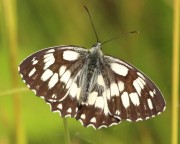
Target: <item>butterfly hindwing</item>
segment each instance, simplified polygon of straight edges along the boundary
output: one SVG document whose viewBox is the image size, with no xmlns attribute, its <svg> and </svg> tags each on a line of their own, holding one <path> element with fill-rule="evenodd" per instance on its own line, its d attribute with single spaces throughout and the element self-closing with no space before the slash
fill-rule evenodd
<svg viewBox="0 0 180 144">
<path fill-rule="evenodd" d="M 120 121 L 122 120 L 118 119 L 110 114 L 109 109 L 107 103 L 107 95 L 105 92 L 105 87 L 102 76 L 103 75 L 99 74 L 97 79 L 97 83 L 96 84 L 90 93 L 88 97 L 88 99 L 86 103 L 82 103 L 80 106 L 76 116 L 76 119 L 80 121 L 84 126 L 89 127 L 87 126 L 92 126 L 97 129 L 104 127 L 107 127 L 120 123 Z"/>
</svg>

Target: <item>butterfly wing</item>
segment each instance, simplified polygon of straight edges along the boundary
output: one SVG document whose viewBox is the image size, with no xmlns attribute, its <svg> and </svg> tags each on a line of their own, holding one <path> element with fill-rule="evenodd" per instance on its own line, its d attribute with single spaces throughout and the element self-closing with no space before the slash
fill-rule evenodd
<svg viewBox="0 0 180 144">
<path fill-rule="evenodd" d="M 19 66 L 19 72 L 23 80 L 31 90 L 35 92 L 36 95 L 41 97 L 45 99 L 47 101 L 60 101 L 65 98 L 70 86 L 74 83 L 73 82 L 78 74 L 78 73 L 82 67 L 84 59 L 85 59 L 87 53 L 86 49 L 81 48 L 73 46 L 59 46 L 55 47 L 44 49 L 33 54 L 24 60 Z"/>
<path fill-rule="evenodd" d="M 113 125 L 115 125 L 121 122 L 121 120 L 111 115 L 108 106 L 107 99 L 105 91 L 105 87 L 104 83 L 100 83 L 104 85 L 100 85 L 99 79 L 98 77 L 97 82 L 94 88 L 90 93 L 88 97 L 88 99 L 86 103 L 81 103 L 81 105 L 78 111 L 77 112 L 76 119 L 78 120 L 86 127 L 92 126 L 93 127 L 96 129 L 99 129 L 103 127 L 109 127 Z M 101 79 L 101 82 L 104 80 L 102 79 Z M 102 76 L 100 73 L 99 76 Z"/>
<path fill-rule="evenodd" d="M 137 69 L 131 65 L 126 62 L 123 61 L 109 56 L 105 56 L 105 60 L 109 65 L 106 69 L 103 77 L 104 77 L 107 82 L 107 86 L 106 84 L 107 89 L 106 91 L 111 95 L 107 97 L 109 111 L 110 111 L 111 115 L 115 117 L 123 120 L 134 121 L 144 120 L 159 114 L 165 109 L 165 101 L 160 91 L 157 87 L 150 79 Z"/>
</svg>

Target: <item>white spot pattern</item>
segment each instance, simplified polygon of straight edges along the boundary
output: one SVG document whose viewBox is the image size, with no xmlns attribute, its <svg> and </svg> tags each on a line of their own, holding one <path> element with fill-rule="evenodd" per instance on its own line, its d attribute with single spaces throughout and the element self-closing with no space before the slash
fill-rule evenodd
<svg viewBox="0 0 180 144">
<path fill-rule="evenodd" d="M 140 72 L 136 72 L 138 73 L 136 74 L 145 80 L 145 78 Z"/>
<path fill-rule="evenodd" d="M 70 93 L 68 93 L 72 96 L 70 97 L 74 97 L 72 98 L 76 97 L 77 93 L 77 84 L 76 83 L 72 83 L 71 87 L 70 88 Z"/>
<path fill-rule="evenodd" d="M 95 102 L 95 107 L 97 107 L 103 109 L 104 107 L 104 101 L 102 96 L 98 96 Z"/>
<path fill-rule="evenodd" d="M 118 110 L 116 110 L 115 114 L 118 115 L 120 115 L 120 111 Z"/>
<path fill-rule="evenodd" d="M 62 104 L 61 103 L 57 105 L 57 109 L 58 107 L 61 111 L 62 109 Z"/>
<path fill-rule="evenodd" d="M 68 89 L 71 85 L 73 81 L 73 79 L 71 77 L 66 85 L 66 89 Z"/>
<path fill-rule="evenodd" d="M 148 105 L 151 110 L 153 109 L 153 107 L 151 99 L 149 99 L 151 98 L 147 99 Z"/>
<path fill-rule="evenodd" d="M 73 61 L 77 60 L 80 55 L 80 54 L 74 51 L 67 50 L 63 52 L 63 59 L 69 61 Z"/>
<path fill-rule="evenodd" d="M 96 123 L 96 118 L 94 117 L 92 118 L 91 118 L 90 122 L 95 123 Z"/>
<path fill-rule="evenodd" d="M 110 86 L 111 92 L 111 96 L 119 96 L 119 90 L 117 84 L 114 82 L 112 82 Z"/>
<path fill-rule="evenodd" d="M 66 66 L 62 65 L 59 70 L 59 75 L 62 76 L 66 70 L 68 68 Z"/>
<path fill-rule="evenodd" d="M 81 116 L 81 119 L 85 119 L 86 118 L 85 114 L 81 114 L 80 118 Z"/>
<path fill-rule="evenodd" d="M 124 83 L 121 81 L 119 81 L 118 84 L 119 91 L 122 92 L 124 89 Z"/>
<path fill-rule="evenodd" d="M 33 91 L 36 96 L 36 90 L 32 89 L 31 91 Z"/>
<path fill-rule="evenodd" d="M 28 75 L 30 77 L 37 71 L 35 70 L 37 69 L 33 68 Z"/>
<path fill-rule="evenodd" d="M 46 53 L 51 53 L 56 51 L 53 49 L 49 49 L 51 50 L 46 51 Z"/>
<path fill-rule="evenodd" d="M 98 95 L 98 93 L 94 91 L 95 92 L 90 93 L 90 95 L 88 97 L 88 104 L 90 105 L 94 105 L 97 97 Z"/>
<path fill-rule="evenodd" d="M 77 88 L 77 97 L 76 95 L 77 99 L 78 100 L 79 100 L 81 92 L 81 88 Z"/>
<path fill-rule="evenodd" d="M 122 76 L 126 76 L 128 72 L 128 68 L 125 66 L 121 64 L 115 63 L 111 63 L 111 69 L 117 74 Z"/>
<path fill-rule="evenodd" d="M 98 74 L 97 83 L 100 85 L 105 86 L 105 83 L 103 78 L 101 74 L 99 76 Z"/>
<path fill-rule="evenodd" d="M 49 79 L 53 74 L 53 73 L 50 69 L 46 69 L 46 71 L 42 74 L 41 79 L 43 81 L 45 81 Z"/>
<path fill-rule="evenodd" d="M 55 95 L 54 93 L 52 96 L 53 99 L 56 99 L 57 97 L 56 93 Z"/>
<path fill-rule="evenodd" d="M 142 121 L 144 119 L 140 118 L 137 118 L 136 121 Z"/>
<path fill-rule="evenodd" d="M 127 92 L 125 92 L 121 95 L 121 99 L 124 107 L 127 108 L 130 106 L 129 97 Z"/>
<path fill-rule="evenodd" d="M 103 94 L 107 96 L 106 97 L 109 101 L 111 97 L 110 96 L 110 89 L 107 89 L 103 92 L 106 94 Z"/>
<path fill-rule="evenodd" d="M 58 74 L 56 72 L 51 78 L 48 84 L 49 89 L 50 89 L 55 86 L 55 85 L 58 81 Z"/>
<path fill-rule="evenodd" d="M 68 81 L 71 75 L 71 73 L 68 69 L 62 76 L 60 79 L 60 81 L 65 83 L 65 85 Z"/>
<path fill-rule="evenodd" d="M 54 55 L 51 53 L 44 55 L 44 64 L 45 62 L 44 71 L 46 69 L 54 63 L 55 61 Z"/>
<path fill-rule="evenodd" d="M 156 90 L 154 88 L 153 93 L 156 94 Z"/>
<path fill-rule="evenodd" d="M 38 60 L 34 60 L 32 64 L 33 65 L 37 64 L 38 62 Z"/>
<path fill-rule="evenodd" d="M 137 77 L 137 79 L 133 81 L 133 85 L 139 95 L 140 97 L 141 95 L 141 89 L 143 85 L 141 82 L 139 85 L 139 79 Z M 140 87 L 140 85 L 141 85 L 141 86 Z"/>
<path fill-rule="evenodd" d="M 130 93 L 129 96 L 131 100 L 131 101 L 135 106 L 139 106 L 140 102 L 139 99 L 138 94 L 134 92 L 135 93 Z"/>
<path fill-rule="evenodd" d="M 153 97 L 154 97 L 154 93 L 151 91 L 149 91 L 150 96 Z"/>
<path fill-rule="evenodd" d="M 72 111 L 72 109 L 70 108 L 66 111 L 69 113 L 73 112 Z"/>
</svg>

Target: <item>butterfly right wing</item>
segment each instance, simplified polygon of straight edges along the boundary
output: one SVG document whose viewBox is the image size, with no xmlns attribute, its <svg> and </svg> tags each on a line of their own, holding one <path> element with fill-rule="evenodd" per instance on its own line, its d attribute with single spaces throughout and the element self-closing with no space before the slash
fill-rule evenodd
<svg viewBox="0 0 180 144">
<path fill-rule="evenodd" d="M 155 116 L 158 115 L 165 110 L 166 104 L 166 103 L 160 91 L 154 83 L 145 75 L 133 66 L 128 63 L 118 59 L 109 56 L 105 56 L 105 61 L 107 64 L 106 69 L 103 75 L 104 79 L 105 78 L 107 90 L 109 94 L 107 98 L 108 103 L 108 107 L 111 115 L 115 117 L 123 120 L 132 121 L 136 121 L 145 120 Z"/>
</svg>

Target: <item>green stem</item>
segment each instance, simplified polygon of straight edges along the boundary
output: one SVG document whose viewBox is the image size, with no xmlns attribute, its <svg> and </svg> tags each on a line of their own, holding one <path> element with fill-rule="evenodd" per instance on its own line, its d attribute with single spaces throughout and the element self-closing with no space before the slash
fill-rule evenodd
<svg viewBox="0 0 180 144">
<path fill-rule="evenodd" d="M 17 67 L 18 49 L 17 51 L 18 45 L 18 32 L 17 27 L 16 0 L 3 0 L 2 2 L 4 14 L 5 30 L 6 34 L 4 34 L 5 38 L 5 43 L 7 43 L 7 46 L 9 50 L 8 52 L 10 71 L 12 85 L 13 90 L 14 89 L 18 87 L 18 82 Z M 14 143 L 19 144 L 25 144 L 26 142 L 25 134 L 24 129 L 22 118 L 21 98 L 19 93 L 13 93 L 13 100 L 14 108 L 13 106 L 14 118 L 14 131 L 16 142 Z"/>
<path fill-rule="evenodd" d="M 65 144 L 70 144 L 70 137 L 69 133 L 68 128 L 67 118 L 63 118 L 64 128 L 65 140 Z"/>
<path fill-rule="evenodd" d="M 180 11 L 180 5 L 179 0 L 174 0 L 173 7 L 174 5 L 173 11 L 174 9 L 173 16 L 173 50 L 172 55 L 173 53 L 172 60 L 172 124 L 171 143 L 174 144 L 178 144 L 178 123 L 179 105 L 178 107 L 179 99 L 179 38 L 180 40 L 179 33 L 180 28 L 179 30 L 180 21 L 179 23 Z"/>
</svg>

